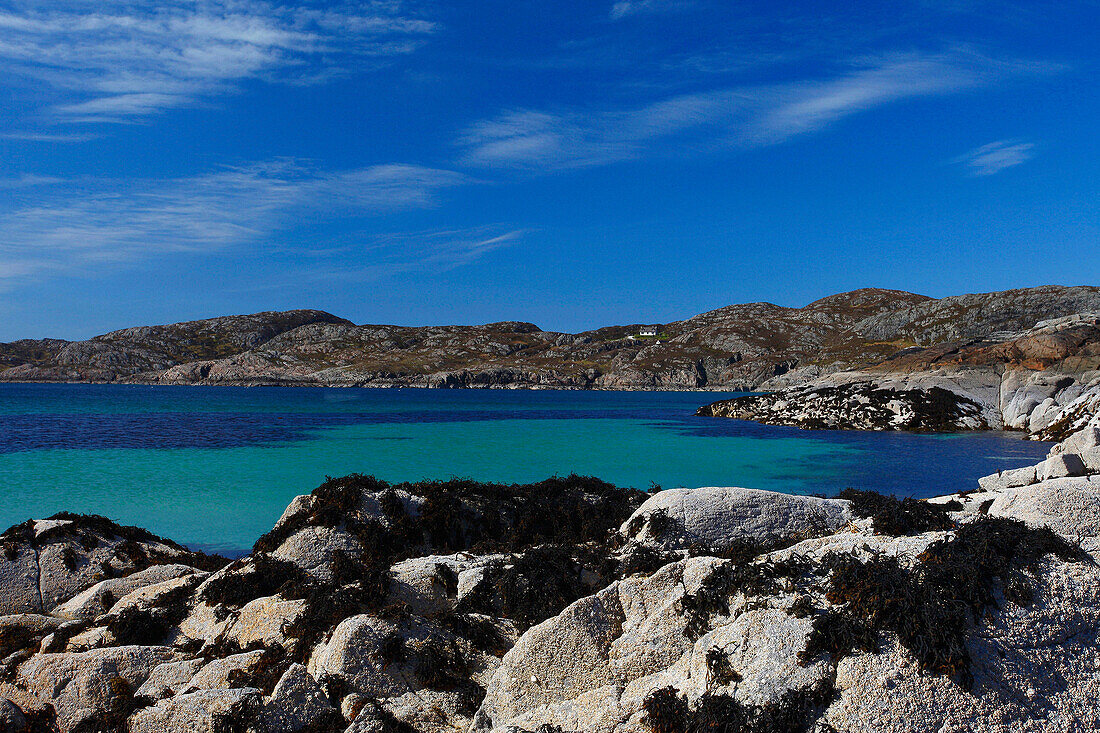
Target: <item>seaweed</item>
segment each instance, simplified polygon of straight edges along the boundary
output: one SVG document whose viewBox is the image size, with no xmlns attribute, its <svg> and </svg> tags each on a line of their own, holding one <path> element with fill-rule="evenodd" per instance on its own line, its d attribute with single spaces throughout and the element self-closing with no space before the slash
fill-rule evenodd
<svg viewBox="0 0 1100 733">
<path fill-rule="evenodd" d="M 263 553 L 259 553 L 234 562 L 223 574 L 208 581 L 202 591 L 202 600 L 211 605 L 222 605 L 238 608 L 257 598 L 275 595 L 287 590 L 286 598 L 300 598 L 301 588 L 312 580 L 293 562 L 271 557 Z"/>
<path fill-rule="evenodd" d="M 253 550 L 271 552 L 300 529 L 310 525 L 344 528 L 361 540 L 367 532 L 385 535 L 385 539 L 367 540 L 390 550 L 392 561 L 428 552 L 449 553 L 475 549 L 480 552 L 513 552 L 548 542 L 581 544 L 608 534 L 629 517 L 647 496 L 641 491 L 619 488 L 595 478 L 578 476 L 554 477 L 532 484 L 495 484 L 462 479 L 389 484 L 372 476 L 354 474 L 340 478 L 329 478 L 312 493 L 309 507 L 290 517 L 258 540 Z M 362 498 L 368 495 L 376 495 L 388 526 L 364 512 Z M 417 517 L 409 516 L 396 492 L 405 492 L 422 500 Z"/>
<path fill-rule="evenodd" d="M 696 592 L 682 597 L 679 602 L 685 618 L 684 634 L 689 638 L 698 639 L 709 631 L 711 615 L 730 615 L 729 601 L 738 593 L 748 596 L 756 596 L 778 592 L 808 573 L 811 567 L 806 559 L 796 554 L 779 560 L 766 560 L 751 562 L 728 561 L 715 567 Z"/>
<path fill-rule="evenodd" d="M 559 613 L 572 602 L 594 591 L 594 587 L 586 579 L 586 570 L 600 576 L 601 564 L 591 549 L 556 545 L 547 545 L 530 549 L 505 561 L 497 561 L 485 566 L 483 580 L 458 604 L 458 613 L 482 613 L 493 616 L 503 616 L 516 622 L 521 631 Z"/>
<path fill-rule="evenodd" d="M 733 682 L 741 681 L 742 677 L 738 671 L 733 668 L 724 649 L 717 647 L 711 647 L 706 653 L 705 659 L 708 677 L 708 682 L 714 682 L 720 685 L 727 685 Z"/>
<path fill-rule="evenodd" d="M 7 657 L 13 653 L 21 650 L 35 648 L 40 640 L 49 632 L 38 632 L 14 622 L 0 627 L 0 659 Z"/>
<path fill-rule="evenodd" d="M 148 646 L 160 644 L 168 635 L 181 622 L 188 612 L 188 600 L 192 587 L 185 583 L 159 595 L 149 609 L 132 605 L 125 608 L 116 614 L 109 614 L 106 627 L 119 645 L 137 645 Z"/>
<path fill-rule="evenodd" d="M 900 499 L 875 492 L 858 490 L 850 488 L 839 493 L 838 498 L 851 501 L 851 510 L 858 516 L 871 518 L 875 533 L 896 536 L 917 534 L 929 531 L 951 529 L 954 525 L 945 507 L 907 497 Z"/>
<path fill-rule="evenodd" d="M 838 659 L 856 650 L 874 651 L 880 631 L 891 631 L 925 671 L 952 677 L 967 691 L 974 685 L 966 639 L 971 624 L 979 623 L 996 605 L 997 582 L 1005 591 L 1006 599 L 1031 602 L 1034 592 L 1024 573 L 1049 554 L 1070 562 L 1093 562 L 1087 554 L 1047 528 L 1033 529 L 1014 519 L 983 518 L 960 527 L 952 538 L 936 541 L 925 550 L 911 569 L 904 569 L 896 559 L 879 555 L 865 562 L 845 555 L 828 559 L 832 569 L 826 598 L 841 607 L 816 616 L 810 638 L 799 659 L 805 664 L 822 652 Z"/>
<path fill-rule="evenodd" d="M 367 698 L 355 719 L 357 721 L 362 720 L 374 723 L 368 728 L 375 733 L 419 733 L 416 728 L 405 722 L 398 719 L 377 700 L 373 698 Z M 364 729 L 368 729 L 364 724 Z"/>
<path fill-rule="evenodd" d="M 470 674 L 470 666 L 458 644 L 454 639 L 446 640 L 432 636 L 417 645 L 413 675 L 421 685 L 427 688 L 437 690 L 453 690 L 467 682 Z"/>
<path fill-rule="evenodd" d="M 512 641 L 500 630 L 495 622 L 489 617 L 477 614 L 465 614 L 449 613 L 436 619 L 440 627 L 466 640 L 475 648 L 501 658 L 512 647 Z"/>
<path fill-rule="evenodd" d="M 263 648 L 259 660 L 248 669 L 232 669 L 227 676 L 227 680 L 231 688 L 242 688 L 249 687 L 261 690 L 264 694 L 269 696 L 291 664 L 290 660 L 283 649 L 277 647 Z"/>
<path fill-rule="evenodd" d="M 693 706 L 671 686 L 651 692 L 643 703 L 644 715 L 643 722 L 655 733 L 802 733 L 813 728 L 833 695 L 832 683 L 827 680 L 807 688 L 787 690 L 777 701 L 763 705 L 747 705 L 728 695 L 705 693 Z"/>
</svg>

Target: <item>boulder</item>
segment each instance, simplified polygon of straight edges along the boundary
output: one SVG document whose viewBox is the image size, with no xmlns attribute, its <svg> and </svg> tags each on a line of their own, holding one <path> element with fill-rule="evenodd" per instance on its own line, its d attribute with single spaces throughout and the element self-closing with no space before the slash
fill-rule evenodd
<svg viewBox="0 0 1100 733">
<path fill-rule="evenodd" d="M 1008 489 L 997 493 L 988 509 L 990 515 L 1018 519 L 1032 526 L 1046 526 L 1063 535 L 1071 537 L 1100 537 L 1100 476 L 1051 479 L 1027 487 Z"/>
<path fill-rule="evenodd" d="M 304 730 L 320 730 L 325 723 L 331 725 L 341 719 L 340 711 L 333 707 L 318 684 L 308 673 L 305 667 L 299 664 L 292 664 L 277 683 L 270 697 L 264 704 L 259 716 L 258 725 L 260 729 L 272 733 L 297 733 Z"/>
<path fill-rule="evenodd" d="M 1036 465 L 1013 469 L 1009 469 L 987 476 L 978 479 L 979 487 L 984 491 L 996 491 L 1014 487 L 1025 486 L 1035 483 L 1037 479 Z"/>
<path fill-rule="evenodd" d="M 196 553 L 137 528 L 121 526 L 102 517 L 70 514 L 61 514 L 46 520 L 30 520 L 7 530 L 0 538 L 3 552 L 0 556 L 0 613 L 50 612 L 83 591 L 106 579 L 127 576 L 155 565 L 182 563 L 189 565 L 215 566 L 219 559 Z"/>
<path fill-rule="evenodd" d="M 739 542 L 761 542 L 796 539 L 839 530 L 854 519 L 846 501 L 741 488 L 708 487 L 697 489 L 672 489 L 660 492 L 650 498 L 622 525 L 620 532 L 629 539 L 666 549 L 684 549 L 692 547 L 727 549 Z"/>
<path fill-rule="evenodd" d="M 110 578 L 102 581 L 85 590 L 59 606 L 54 612 L 57 615 L 73 618 L 83 618 L 92 619 L 109 611 L 116 602 L 136 590 L 165 581 L 200 572 L 187 565 L 174 564 L 154 566 L 122 578 Z"/>
<path fill-rule="evenodd" d="M 136 693 L 137 696 L 154 700 L 158 700 L 173 696 L 184 690 L 195 675 L 205 664 L 202 659 L 186 659 L 178 661 L 161 664 L 154 668 Z"/>
<path fill-rule="evenodd" d="M 241 672 L 248 673 L 257 667 L 260 663 L 264 653 L 261 649 L 227 656 L 223 658 L 213 660 L 202 667 L 189 681 L 185 689 L 188 691 L 218 689 L 228 689 L 236 686 L 233 679 L 234 673 Z"/>
<path fill-rule="evenodd" d="M 289 651 L 297 647 L 297 639 L 287 636 L 286 632 L 290 625 L 299 619 L 306 609 L 306 600 L 285 600 L 278 596 L 267 596 L 250 601 L 234 614 L 220 637 L 241 648 L 249 648 L 260 646 L 267 648 L 277 646 Z"/>
<path fill-rule="evenodd" d="M 45 705 L 52 705 L 56 712 L 59 731 L 66 733 L 81 725 L 91 724 L 116 711 L 125 710 L 136 689 L 142 684 L 154 668 L 163 663 L 179 659 L 180 655 L 173 649 L 161 647 L 124 646 L 78 653 L 37 654 L 19 667 L 16 682 L 33 693 Z"/>
<path fill-rule="evenodd" d="M 556 617 L 530 628 L 506 655 L 486 687 L 486 697 L 474 720 L 476 729 L 504 727 L 533 710 L 578 700 L 580 696 L 610 687 L 620 688 L 626 682 L 656 673 L 674 664 L 693 646 L 684 633 L 685 626 L 679 603 L 685 595 L 695 592 L 720 561 L 713 558 L 698 558 L 669 564 L 648 578 L 636 577 L 615 583 L 594 595 L 578 600 Z"/>
<path fill-rule="evenodd" d="M 34 614 L 18 614 L 6 616 L 0 616 L 0 660 L 17 651 L 38 646 L 40 641 L 64 623 L 63 619 Z"/>
<path fill-rule="evenodd" d="M 433 630 L 420 620 L 413 619 L 402 623 L 367 615 L 357 615 L 344 620 L 334 630 L 329 640 L 315 649 L 309 661 L 308 670 L 316 679 L 330 674 L 342 677 L 354 691 L 376 698 L 395 697 L 415 689 L 415 646 L 432 638 Z"/>
<path fill-rule="evenodd" d="M 4 698 L 0 698 L 0 733 L 24 733 L 27 728 L 27 722 L 22 710 L 12 702 Z"/>
<path fill-rule="evenodd" d="M 1082 476 L 1086 474 L 1086 469 L 1080 457 L 1073 454 L 1062 454 L 1049 457 L 1035 466 L 1037 481 L 1041 482 L 1050 479 L 1069 477 Z"/>
<path fill-rule="evenodd" d="M 155 705 L 138 710 L 129 720 L 129 733 L 224 733 L 228 731 L 244 731 L 254 722 L 259 713 L 263 701 L 262 692 L 251 688 L 202 690 L 161 700 Z"/>
</svg>

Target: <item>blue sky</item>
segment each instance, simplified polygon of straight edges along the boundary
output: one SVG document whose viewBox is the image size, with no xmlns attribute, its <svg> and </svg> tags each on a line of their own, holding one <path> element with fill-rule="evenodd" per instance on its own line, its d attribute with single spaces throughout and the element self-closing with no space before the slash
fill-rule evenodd
<svg viewBox="0 0 1100 733">
<path fill-rule="evenodd" d="M 0 340 L 45 336 L 80 338 L 120 327 L 261 310 L 316 307 L 362 322 L 412 324 L 530 320 L 547 329 L 576 330 L 615 323 L 670 321 L 731 303 L 762 300 L 797 306 L 831 293 L 871 285 L 939 295 L 1048 284 L 1100 284 L 1100 35 L 1098 2 L 991 2 L 960 0 L 866 3 L 693 0 L 270 2 L 266 1 L 0 0 Z"/>
</svg>

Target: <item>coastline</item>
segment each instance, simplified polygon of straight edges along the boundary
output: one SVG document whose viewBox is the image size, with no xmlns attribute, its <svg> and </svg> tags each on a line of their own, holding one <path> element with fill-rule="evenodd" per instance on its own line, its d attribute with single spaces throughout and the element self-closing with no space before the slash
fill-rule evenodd
<svg viewBox="0 0 1100 733">
<path fill-rule="evenodd" d="M 248 555 L 232 561 L 186 551 L 174 543 L 97 517 L 63 514 L 14 526 L 0 537 L 0 644 L 17 647 L 0 661 L 0 707 L 5 714 L 70 733 L 96 728 L 161 733 L 179 730 L 342 731 L 566 730 L 665 731 L 670 726 L 701 725 L 719 710 L 766 729 L 777 718 L 806 731 L 823 724 L 837 731 L 927 729 L 994 719 L 1022 728 L 1055 715 L 1086 727 L 1099 722 L 1095 652 L 1100 634 L 1100 418 L 1096 412 L 1040 464 L 984 477 L 975 488 L 921 502 L 849 490 L 832 499 L 729 487 L 638 492 L 577 475 L 511 487 L 460 480 L 392 484 L 359 474 L 332 480 L 294 500 Z M 889 598 L 891 613 L 876 611 L 879 597 Z M 1048 634 L 1073 641 L 1044 646 Z"/>
</svg>

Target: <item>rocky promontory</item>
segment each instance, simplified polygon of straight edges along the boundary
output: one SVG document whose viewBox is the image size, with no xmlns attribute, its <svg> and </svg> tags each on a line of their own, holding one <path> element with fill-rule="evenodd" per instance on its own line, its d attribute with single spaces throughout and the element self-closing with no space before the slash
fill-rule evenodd
<svg viewBox="0 0 1100 733">
<path fill-rule="evenodd" d="M 1086 313 L 1045 321 L 1023 331 L 923 348 L 910 348 L 874 366 L 820 376 L 764 394 L 748 395 L 703 406 L 697 415 L 727 417 L 806 428 L 836 428 L 870 430 L 952 431 L 991 429 L 1022 430 L 1037 438 L 1060 440 L 1075 423 L 1069 417 L 1078 398 L 1097 389 L 1100 384 L 1100 313 Z"/>
<path fill-rule="evenodd" d="M 512 487 L 457 480 L 392 485 L 364 475 L 333 479 L 294 501 L 249 555 L 229 563 L 101 518 L 66 514 L 16 525 L 1 536 L 0 731 L 412 733 L 499 732 L 687 733 L 691 731 L 1080 731 L 1100 727 L 1100 389 L 1074 399 L 1055 426 L 1069 432 L 1040 465 L 999 473 L 953 495 L 923 502 L 851 490 L 829 499 L 728 487 L 643 493 L 576 476 Z"/>
</svg>

